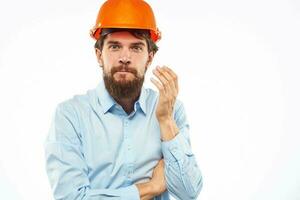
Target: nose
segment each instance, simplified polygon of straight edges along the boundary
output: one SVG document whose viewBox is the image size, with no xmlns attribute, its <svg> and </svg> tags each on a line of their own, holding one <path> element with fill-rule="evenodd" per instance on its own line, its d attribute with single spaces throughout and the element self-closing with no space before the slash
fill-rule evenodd
<svg viewBox="0 0 300 200">
<path fill-rule="evenodd" d="M 131 58 L 130 51 L 128 49 L 124 48 L 123 48 L 120 54 L 119 60 L 119 64 L 125 65 L 129 65 L 131 62 Z"/>
</svg>

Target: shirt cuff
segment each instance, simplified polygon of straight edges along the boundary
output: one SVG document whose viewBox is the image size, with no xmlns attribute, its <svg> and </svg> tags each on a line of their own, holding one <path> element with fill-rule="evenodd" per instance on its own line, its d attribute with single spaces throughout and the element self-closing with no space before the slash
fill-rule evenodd
<svg viewBox="0 0 300 200">
<path fill-rule="evenodd" d="M 193 155 L 191 148 L 186 138 L 184 137 L 183 132 L 179 132 L 173 139 L 167 141 L 163 141 L 162 144 L 162 152 L 165 160 L 170 162 L 174 162 L 182 160 L 187 155 Z"/>
</svg>

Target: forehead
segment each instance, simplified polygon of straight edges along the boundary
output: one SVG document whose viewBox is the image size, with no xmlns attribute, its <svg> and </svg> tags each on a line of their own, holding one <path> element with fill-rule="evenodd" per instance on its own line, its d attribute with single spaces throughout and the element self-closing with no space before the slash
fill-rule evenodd
<svg viewBox="0 0 300 200">
<path fill-rule="evenodd" d="M 145 39 L 141 39 L 137 38 L 129 32 L 125 31 L 121 31 L 123 32 L 116 32 L 108 34 L 105 40 L 105 44 L 106 43 L 110 41 L 118 42 L 124 44 L 129 43 L 127 44 L 135 43 L 139 43 L 141 42 L 145 44 L 146 46 L 146 42 Z"/>
</svg>

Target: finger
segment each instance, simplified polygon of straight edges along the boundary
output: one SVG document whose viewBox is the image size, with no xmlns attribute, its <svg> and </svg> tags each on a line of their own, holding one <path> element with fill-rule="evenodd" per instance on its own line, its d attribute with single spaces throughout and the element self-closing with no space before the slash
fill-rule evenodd
<svg viewBox="0 0 300 200">
<path fill-rule="evenodd" d="M 173 84 L 173 78 L 172 77 L 167 70 L 166 66 L 164 66 L 160 68 L 157 68 L 161 75 L 167 80 L 169 84 Z"/>
<path fill-rule="evenodd" d="M 168 80 L 166 79 L 158 69 L 159 68 L 157 68 L 153 70 L 153 73 L 158 79 L 161 83 L 164 88 L 166 93 L 168 93 L 170 89 L 169 86 L 170 88 Z"/>
<path fill-rule="evenodd" d="M 161 159 L 160 161 L 163 166 L 164 164 L 164 159 Z"/>
<path fill-rule="evenodd" d="M 162 66 L 164 67 L 157 67 L 158 73 L 159 71 L 161 75 L 168 81 L 172 81 L 172 77 L 171 77 L 166 69 L 166 66 Z"/>
<path fill-rule="evenodd" d="M 172 76 L 169 72 L 170 69 L 166 66 L 165 66 L 160 69 L 160 70 L 163 75 L 164 73 L 164 75 L 168 80 L 170 87 L 170 93 L 167 95 L 170 97 L 172 109 L 177 97 L 178 91 L 176 87 L 176 82 L 175 82 L 173 77 Z"/>
<path fill-rule="evenodd" d="M 171 68 L 167 67 L 166 68 L 166 69 L 172 77 L 175 83 L 177 91 L 178 91 L 178 76 L 177 75 Z"/>
<path fill-rule="evenodd" d="M 175 83 L 175 86 L 178 93 L 178 76 L 176 74 L 171 68 L 167 67 L 166 68 L 166 72 L 167 70 L 169 74 L 172 78 Z"/>
<path fill-rule="evenodd" d="M 153 78 L 150 78 L 151 82 L 157 87 L 160 93 L 164 93 L 165 92 L 165 88 L 163 87 L 161 83 Z"/>
<path fill-rule="evenodd" d="M 159 69 L 159 70 L 168 81 L 170 85 L 170 87 L 172 90 L 174 96 L 177 96 L 178 91 L 176 85 L 176 77 L 174 77 L 174 76 L 170 71 L 171 69 L 166 66 L 162 67 L 164 68 Z"/>
<path fill-rule="evenodd" d="M 164 166 L 164 162 L 162 158 L 160 161 L 159 159 L 159 163 L 158 161 L 157 166 L 163 167 Z"/>
<path fill-rule="evenodd" d="M 165 86 L 168 84 L 168 81 L 163 74 L 162 71 L 159 66 L 157 67 L 153 70 L 153 74 L 157 76 L 156 77 L 160 80 L 164 87 Z"/>
</svg>

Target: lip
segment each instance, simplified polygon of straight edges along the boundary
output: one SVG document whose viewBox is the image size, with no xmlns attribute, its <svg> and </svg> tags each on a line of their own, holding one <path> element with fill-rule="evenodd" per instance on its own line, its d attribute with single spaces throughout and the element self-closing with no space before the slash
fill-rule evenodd
<svg viewBox="0 0 300 200">
<path fill-rule="evenodd" d="M 131 75 L 131 72 L 123 71 L 119 71 L 115 73 L 122 74 L 129 74 L 130 73 Z"/>
</svg>

